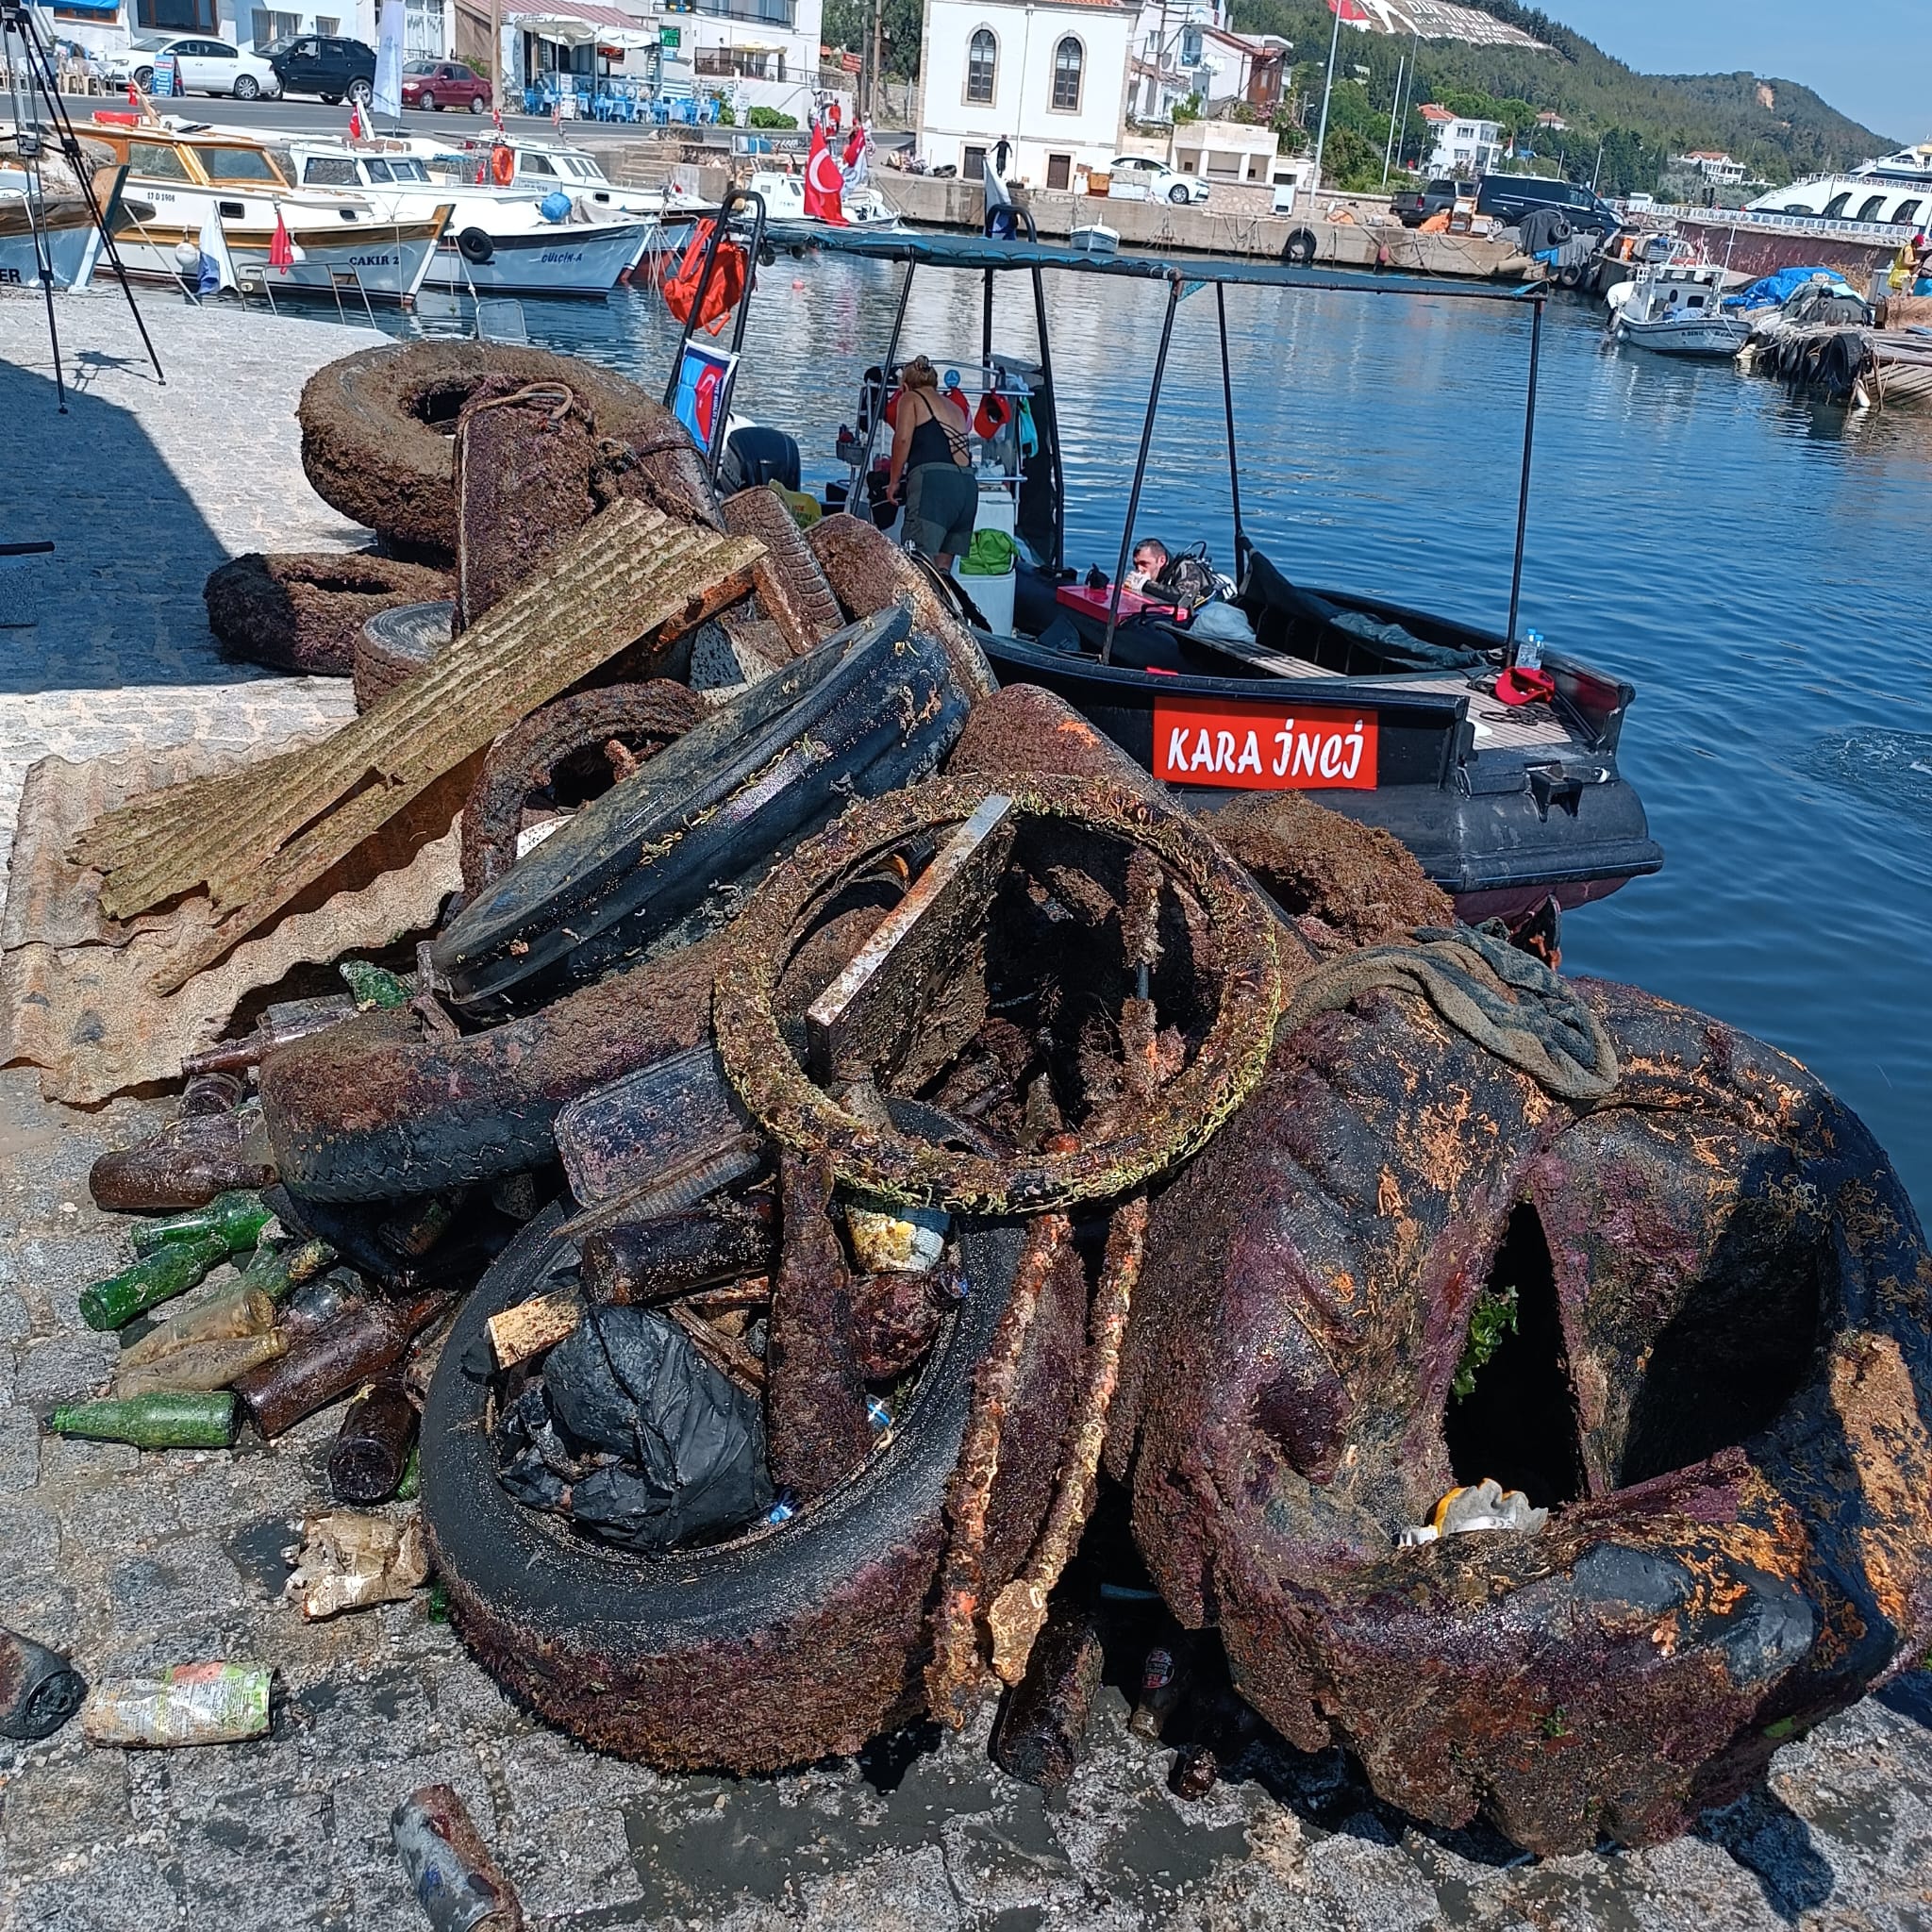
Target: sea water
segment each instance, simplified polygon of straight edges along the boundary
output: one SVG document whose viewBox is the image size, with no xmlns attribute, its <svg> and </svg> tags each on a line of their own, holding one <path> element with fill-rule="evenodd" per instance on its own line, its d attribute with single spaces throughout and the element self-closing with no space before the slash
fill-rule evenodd
<svg viewBox="0 0 1932 1932">
<path fill-rule="evenodd" d="M 1637 687 L 1619 754 L 1666 855 L 1665 870 L 1565 919 L 1565 967 L 1630 980 L 1719 1016 L 1799 1057 L 1867 1119 L 1924 1210 L 1932 1196 L 1932 408 L 1853 413 L 1788 397 L 1775 383 L 1603 344 L 1595 308 L 1562 296 L 1545 320 L 1521 624 Z M 1503 630 L 1507 612 L 1530 328 L 1528 313 L 1449 295 L 1230 288 L 1225 293 L 1244 522 L 1251 536 L 1292 579 L 1373 592 Z M 1166 300 L 1160 284 L 1063 274 L 1045 277 L 1068 498 L 1066 561 L 1113 570 Z M 759 275 L 736 401 L 740 411 L 799 438 L 808 484 L 834 475 L 837 428 L 854 417 L 859 371 L 883 354 L 903 270 L 881 262 L 782 256 Z M 1181 301 L 1138 526 L 1177 546 L 1204 540 L 1224 569 L 1233 557 L 1214 290 Z M 597 303 L 525 304 L 531 341 L 604 360 L 660 388 L 677 333 L 656 294 L 638 290 Z M 977 358 L 981 295 L 977 275 L 921 269 L 913 286 L 901 353 Z M 1008 275 L 997 291 L 996 345 L 1022 358 L 1036 355 L 1029 283 Z"/>
</svg>

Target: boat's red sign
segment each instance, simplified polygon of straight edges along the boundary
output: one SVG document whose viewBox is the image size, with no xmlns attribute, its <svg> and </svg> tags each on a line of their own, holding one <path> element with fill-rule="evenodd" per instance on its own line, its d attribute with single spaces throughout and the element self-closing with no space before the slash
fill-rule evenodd
<svg viewBox="0 0 1932 1932">
<path fill-rule="evenodd" d="M 1374 710 L 1162 694 L 1155 698 L 1154 772 L 1158 777 L 1174 783 L 1267 791 L 1295 789 L 1374 789 L 1377 782 L 1378 724 Z"/>
</svg>

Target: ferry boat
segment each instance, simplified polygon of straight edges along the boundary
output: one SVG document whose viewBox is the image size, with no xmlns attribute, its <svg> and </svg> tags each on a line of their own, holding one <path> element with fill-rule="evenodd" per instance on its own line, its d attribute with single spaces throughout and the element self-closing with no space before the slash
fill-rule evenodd
<svg viewBox="0 0 1932 1932">
<path fill-rule="evenodd" d="M 452 211 L 425 279 L 427 285 L 459 292 L 525 296 L 604 295 L 634 268 L 654 237 L 654 224 L 622 215 L 608 221 L 550 220 L 541 211 L 541 196 L 524 190 L 438 182 L 411 142 L 376 139 L 357 142 L 290 136 L 287 150 L 295 177 L 305 191 L 349 193 L 401 222 L 445 204 Z"/>
<path fill-rule="evenodd" d="M 1612 341 L 1626 341 L 1657 354 L 1724 359 L 1734 357 L 1749 338 L 1749 326 L 1740 317 L 1726 313 L 1722 307 L 1723 272 L 1716 264 L 1695 261 L 1658 260 L 1642 263 L 1633 280 L 1618 284 L 1608 291 L 1609 316 L 1605 333 Z"/>
<path fill-rule="evenodd" d="M 1926 142 L 1861 163 L 1845 174 L 1821 174 L 1767 192 L 1746 205 L 1749 211 L 1858 223 L 1871 223 L 1924 229 L 1932 219 L 1932 142 Z"/>
<path fill-rule="evenodd" d="M 399 217 L 363 196 L 298 191 L 278 158 L 259 139 L 212 130 L 187 131 L 125 115 L 98 113 L 85 128 L 88 141 L 107 148 L 126 175 L 111 231 L 128 274 L 178 284 L 181 244 L 197 245 L 210 220 L 217 223 L 239 275 L 261 277 L 273 291 L 337 297 L 345 290 L 408 307 L 425 280 L 453 209 L 446 197 Z M 283 270 L 271 265 L 279 225 L 293 249 L 294 261 Z"/>
</svg>

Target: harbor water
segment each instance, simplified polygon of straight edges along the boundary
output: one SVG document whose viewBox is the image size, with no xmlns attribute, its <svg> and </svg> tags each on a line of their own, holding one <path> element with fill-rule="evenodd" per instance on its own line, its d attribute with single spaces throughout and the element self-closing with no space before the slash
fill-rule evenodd
<svg viewBox="0 0 1932 1932">
<path fill-rule="evenodd" d="M 1639 688 L 1620 751 L 1667 856 L 1664 871 L 1566 919 L 1565 968 L 1633 980 L 1725 1019 L 1795 1054 L 1858 1109 L 1891 1154 L 1924 1212 L 1932 1202 L 1932 413 L 1844 411 L 1790 399 L 1774 384 L 1601 343 L 1597 311 L 1567 297 L 1552 303 L 1545 329 L 1521 622 Z M 1446 296 L 1230 288 L 1227 306 L 1246 528 L 1292 579 L 1359 590 L 1502 629 L 1507 619 L 1529 332 L 1528 313 Z M 1158 284 L 1063 275 L 1046 278 L 1069 502 L 1067 562 L 1113 569 L 1166 293 Z M 838 425 L 853 418 L 858 372 L 884 350 L 902 271 L 878 262 L 784 256 L 759 277 L 736 404 L 741 412 L 799 437 L 808 484 L 832 475 Z M 1203 540 L 1224 568 L 1232 554 L 1214 295 L 1207 289 L 1181 303 L 1139 525 L 1176 546 Z M 676 336 L 658 296 L 641 290 L 597 304 L 525 304 L 531 341 L 608 362 L 661 387 Z M 979 277 L 923 269 L 915 280 L 903 352 L 977 356 Z M 1035 339 L 1026 281 L 1006 277 L 996 313 L 1000 346 L 1030 357 Z"/>
</svg>

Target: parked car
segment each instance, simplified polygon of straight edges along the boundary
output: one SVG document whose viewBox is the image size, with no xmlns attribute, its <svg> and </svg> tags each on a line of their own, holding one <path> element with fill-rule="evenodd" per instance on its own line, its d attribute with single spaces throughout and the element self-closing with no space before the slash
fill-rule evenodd
<svg viewBox="0 0 1932 1932">
<path fill-rule="evenodd" d="M 1448 178 L 1429 180 L 1423 188 L 1401 192 L 1391 197 L 1392 209 L 1406 227 L 1415 228 L 1438 213 L 1451 210 L 1458 194 L 1471 192 L 1470 185 Z"/>
<path fill-rule="evenodd" d="M 1149 157 L 1122 155 L 1108 164 L 1109 198 L 1163 200 L 1179 205 L 1207 202 L 1210 185 L 1203 178 L 1174 172 L 1166 162 Z"/>
<path fill-rule="evenodd" d="M 403 70 L 399 95 L 404 106 L 441 111 L 447 108 L 463 108 L 479 115 L 491 105 L 491 83 L 460 61 L 419 59 L 408 62 Z"/>
<path fill-rule="evenodd" d="M 374 49 L 358 40 L 314 34 L 287 37 L 272 44 L 268 56 L 285 93 L 317 94 L 325 104 L 335 104 L 346 98 L 365 107 L 373 97 L 376 57 Z"/>
<path fill-rule="evenodd" d="M 108 81 L 122 89 L 131 81 L 146 92 L 152 91 L 156 59 L 172 53 L 176 62 L 176 90 L 182 92 L 206 92 L 247 100 L 280 94 L 282 85 L 271 61 L 225 41 L 200 35 L 140 32 L 132 35 L 129 46 L 105 57 L 103 67 Z"/>
<path fill-rule="evenodd" d="M 1483 178 L 1476 196 L 1477 211 L 1513 226 L 1534 208 L 1553 206 L 1562 208 L 1574 230 L 1593 232 L 1606 237 L 1616 233 L 1623 225 L 1618 213 L 1591 191 L 1560 179 L 1513 175 L 1488 175 Z"/>
</svg>

